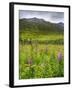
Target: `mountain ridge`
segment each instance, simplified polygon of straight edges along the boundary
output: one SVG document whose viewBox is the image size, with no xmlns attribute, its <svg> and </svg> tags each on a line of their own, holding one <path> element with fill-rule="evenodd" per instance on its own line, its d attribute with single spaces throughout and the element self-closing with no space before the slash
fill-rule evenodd
<svg viewBox="0 0 72 90">
<path fill-rule="evenodd" d="M 49 22 L 55 24 L 60 24 L 64 25 L 64 23 L 62 22 L 55 23 L 50 21 L 46 21 L 45 19 L 33 17 L 34 18 L 22 18 L 18 20 L 24 20 L 22 19 L 26 20 L 37 21 L 37 20 L 40 21 Z"/>
<path fill-rule="evenodd" d="M 34 17 L 35 18 L 25 18 L 19 19 L 19 29 L 22 30 L 33 30 L 31 29 L 35 30 L 39 30 L 41 33 L 42 30 L 48 32 L 56 31 L 57 32 L 63 32 L 64 30 L 64 23 L 61 22 L 57 23 L 52 23 L 48 21 L 46 21 L 43 19 L 38 18 Z"/>
</svg>

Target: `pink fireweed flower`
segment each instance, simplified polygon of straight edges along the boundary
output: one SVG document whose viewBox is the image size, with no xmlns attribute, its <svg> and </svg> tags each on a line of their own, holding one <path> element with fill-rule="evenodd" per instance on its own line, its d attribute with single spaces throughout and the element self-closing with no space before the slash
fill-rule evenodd
<svg viewBox="0 0 72 90">
<path fill-rule="evenodd" d="M 62 53 L 60 51 L 58 54 L 58 60 L 61 61 L 62 59 Z"/>
</svg>

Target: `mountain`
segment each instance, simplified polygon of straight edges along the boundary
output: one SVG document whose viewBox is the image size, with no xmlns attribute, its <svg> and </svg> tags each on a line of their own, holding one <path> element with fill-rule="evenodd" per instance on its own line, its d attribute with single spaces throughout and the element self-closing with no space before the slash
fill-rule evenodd
<svg viewBox="0 0 72 90">
<path fill-rule="evenodd" d="M 63 33 L 64 29 L 64 24 L 62 22 L 58 23 L 53 23 L 43 20 L 45 19 L 40 19 L 35 17 L 33 18 L 24 18 L 19 20 L 19 30 L 22 30 L 26 31 L 24 30 L 31 31 L 36 31 L 42 33 L 40 32 L 47 33 L 54 32 L 58 32 L 61 33 L 59 32 Z"/>
<path fill-rule="evenodd" d="M 59 26 L 64 28 L 64 23 L 60 22 L 58 24 Z"/>
<path fill-rule="evenodd" d="M 36 23 L 46 22 L 42 19 L 39 19 L 35 17 L 33 18 L 25 19 L 31 22 L 36 22 L 34 23 L 38 22 Z"/>
</svg>

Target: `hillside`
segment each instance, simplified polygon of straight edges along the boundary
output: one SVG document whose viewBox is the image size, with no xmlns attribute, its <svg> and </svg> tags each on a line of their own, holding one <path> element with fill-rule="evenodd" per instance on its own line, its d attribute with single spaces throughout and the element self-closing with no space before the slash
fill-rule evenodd
<svg viewBox="0 0 72 90">
<path fill-rule="evenodd" d="M 65 32 L 64 31 L 64 24 L 62 22 L 58 23 L 53 23 L 46 21 L 42 19 L 36 18 L 37 17 L 33 18 L 27 18 L 29 19 L 24 18 L 19 20 L 19 30 L 22 31 L 29 31 L 39 33 L 43 34 L 41 33 L 45 34 L 54 32 L 58 33 L 56 32 L 61 33 Z"/>
</svg>

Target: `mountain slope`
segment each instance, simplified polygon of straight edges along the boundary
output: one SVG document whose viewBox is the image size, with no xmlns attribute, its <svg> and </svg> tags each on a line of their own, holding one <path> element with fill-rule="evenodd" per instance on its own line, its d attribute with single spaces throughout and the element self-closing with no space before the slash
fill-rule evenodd
<svg viewBox="0 0 72 90">
<path fill-rule="evenodd" d="M 27 18 L 29 19 L 24 18 L 19 20 L 19 29 L 20 31 L 24 30 L 25 31 L 30 31 L 39 32 L 42 33 L 40 32 L 47 33 L 56 32 L 63 33 L 64 31 L 64 24 L 62 23 L 61 22 L 56 24 L 57 23 L 53 23 L 46 21 L 45 20 L 34 17 L 35 18 Z"/>
</svg>

